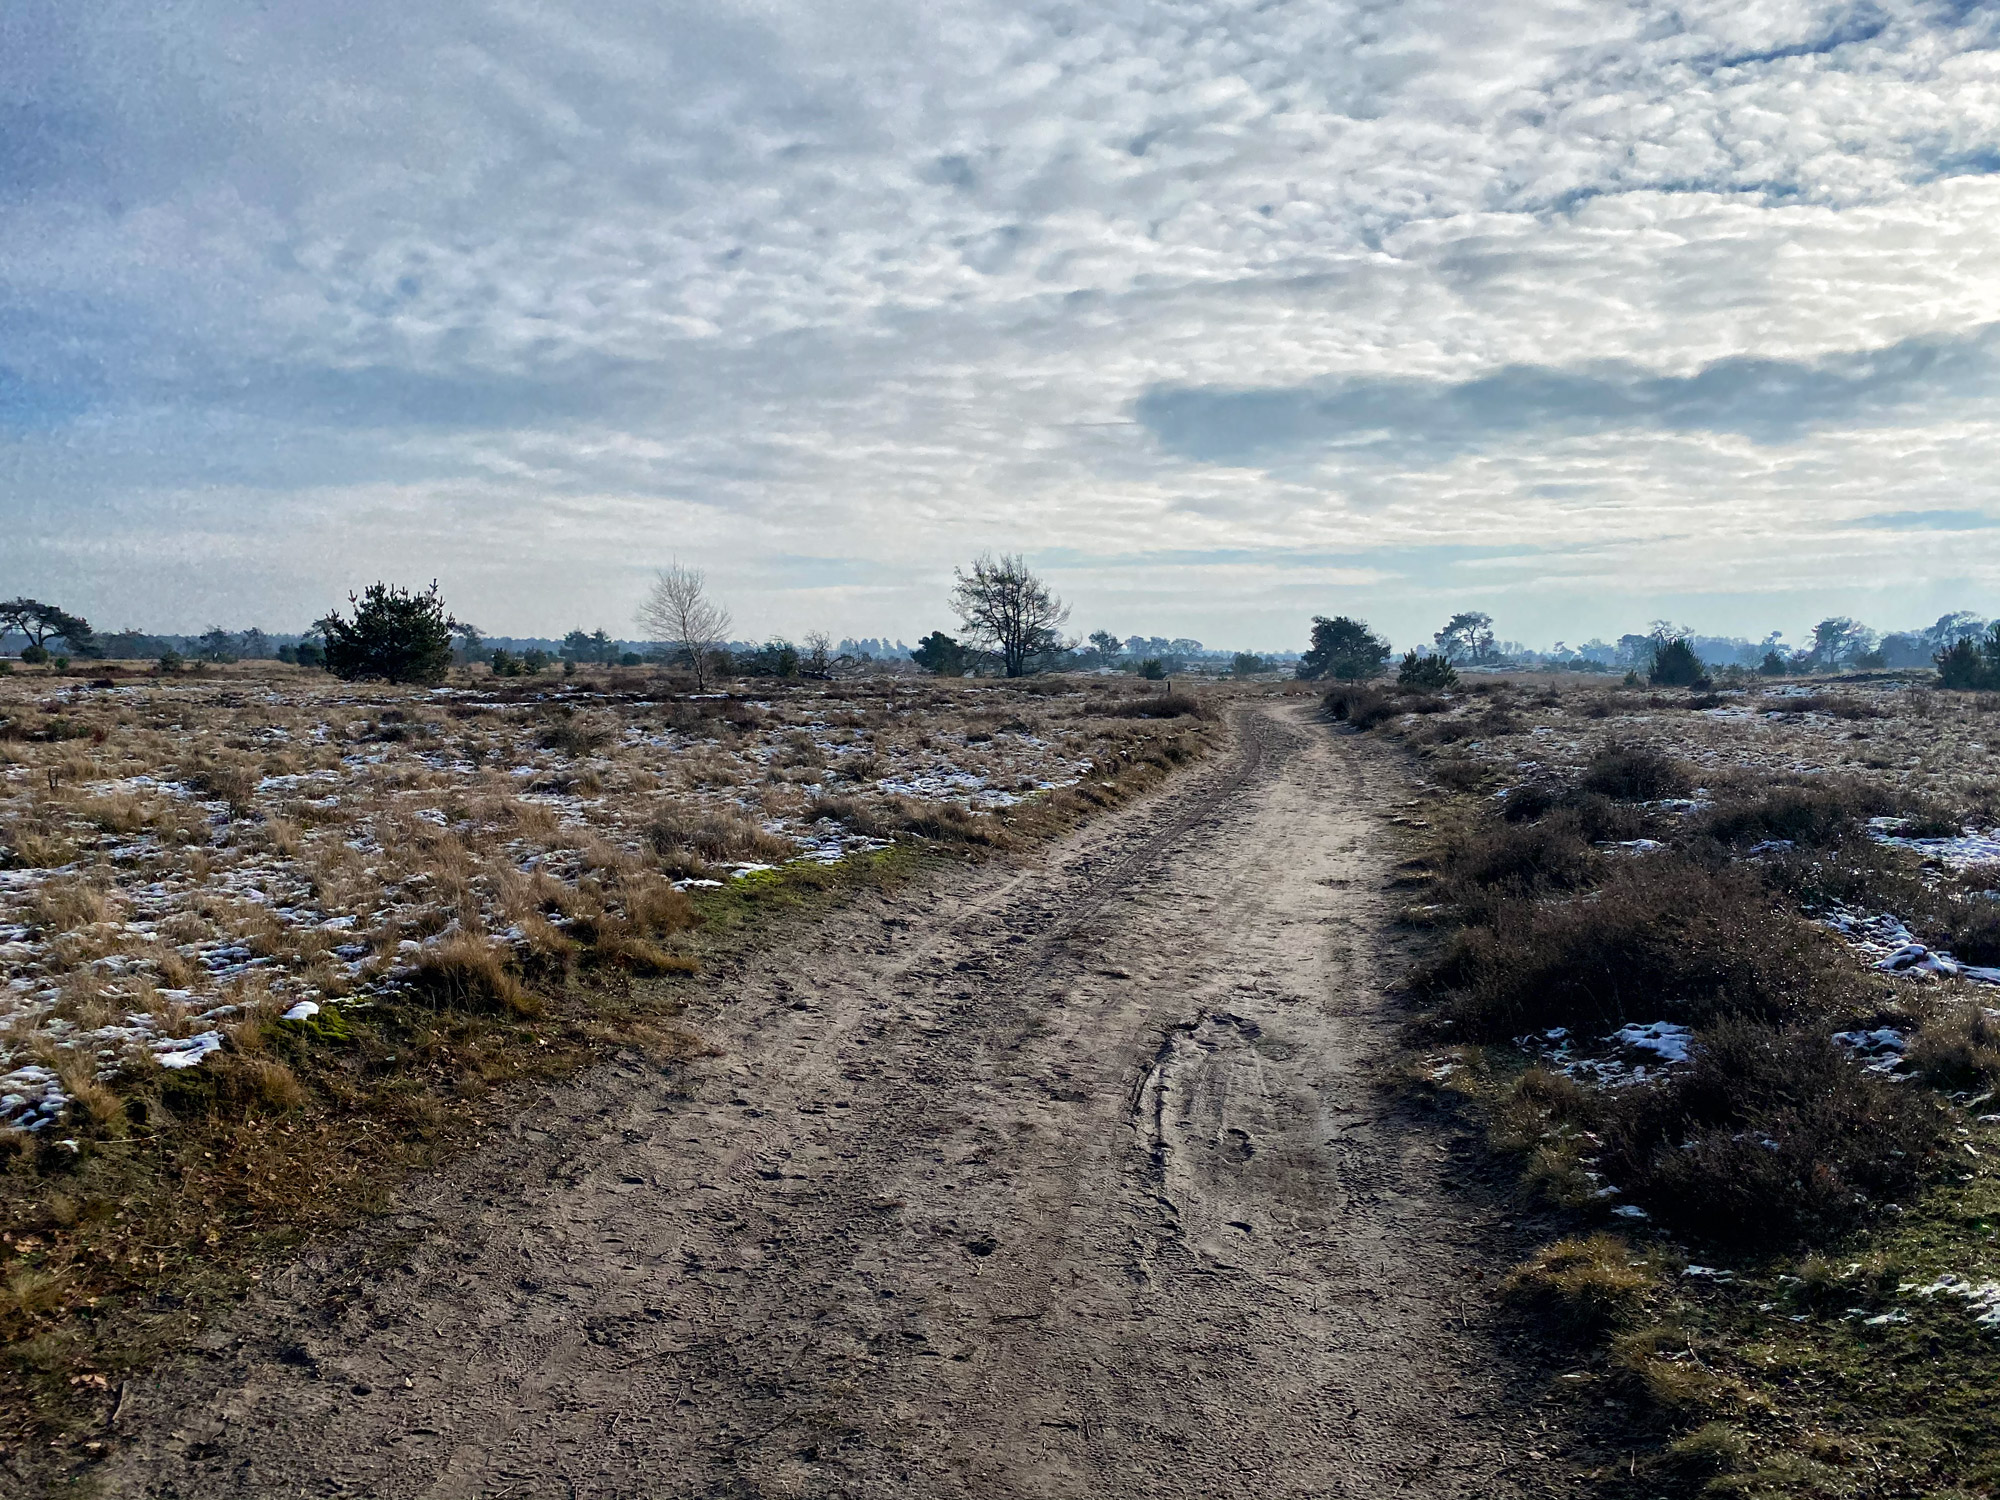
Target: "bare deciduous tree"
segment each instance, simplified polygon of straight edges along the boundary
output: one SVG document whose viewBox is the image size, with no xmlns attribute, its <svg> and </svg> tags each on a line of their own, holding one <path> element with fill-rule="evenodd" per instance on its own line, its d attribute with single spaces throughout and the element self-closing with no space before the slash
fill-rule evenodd
<svg viewBox="0 0 2000 1500">
<path fill-rule="evenodd" d="M 711 655 L 726 639 L 731 625 L 730 613 L 707 595 L 703 571 L 683 566 L 676 559 L 660 572 L 637 618 L 650 639 L 677 648 L 686 655 L 695 675 L 698 691 L 706 691 Z"/>
<path fill-rule="evenodd" d="M 808 678 L 823 679 L 829 677 L 833 655 L 831 637 L 824 630 L 814 630 L 806 633 L 803 639 L 803 650 L 801 654 L 801 673 Z"/>
<path fill-rule="evenodd" d="M 975 644 L 1000 654 L 1008 678 L 1024 676 L 1032 660 L 1063 645 L 1058 628 L 1068 619 L 1069 611 L 1044 583 L 1027 569 L 1021 556 L 981 554 L 969 571 L 955 570 L 956 583 L 951 595 L 952 605 L 961 618 L 966 633 Z"/>
</svg>

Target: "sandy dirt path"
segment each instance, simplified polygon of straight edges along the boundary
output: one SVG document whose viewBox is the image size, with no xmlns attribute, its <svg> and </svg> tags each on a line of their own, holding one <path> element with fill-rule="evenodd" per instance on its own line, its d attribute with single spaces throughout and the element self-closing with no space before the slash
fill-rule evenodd
<svg viewBox="0 0 2000 1500">
<path fill-rule="evenodd" d="M 1207 765 L 1051 850 L 1032 868 L 987 865 L 844 908 L 808 937 L 749 964 L 691 1018 L 718 1054 L 664 1076 L 630 1056 L 558 1091 L 488 1152 L 409 1186 L 367 1237 L 406 1246 L 400 1270 L 365 1280 L 339 1245 L 303 1258 L 205 1339 L 207 1354 L 128 1391 L 104 1488 L 117 1495 L 1092 1497 L 1551 1494 L 1547 1471 L 1532 1463 L 1508 1367 L 1464 1320 L 1466 1267 L 1493 1263 L 1496 1213 L 1443 1191 L 1440 1142 L 1366 1081 L 1364 1062 L 1393 1040 L 1383 983 L 1395 970 L 1384 812 L 1406 791 L 1381 751 L 1326 730 L 1297 702 L 1236 708 L 1230 746 Z"/>
</svg>

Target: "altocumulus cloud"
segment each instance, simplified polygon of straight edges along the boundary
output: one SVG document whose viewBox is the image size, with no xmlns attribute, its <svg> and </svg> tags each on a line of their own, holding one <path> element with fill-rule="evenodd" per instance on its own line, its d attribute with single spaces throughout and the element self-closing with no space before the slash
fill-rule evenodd
<svg viewBox="0 0 2000 1500">
<path fill-rule="evenodd" d="M 747 628 L 913 632 L 935 626 L 951 563 L 979 546 L 1035 547 L 1092 624 L 1269 646 L 1294 643 L 1313 608 L 1360 608 L 1407 637 L 1449 603 L 1481 603 L 1521 635 L 1612 628 L 1657 600 L 1747 630 L 1778 609 L 1929 610 L 2000 580 L 1990 529 L 1910 519 L 1993 506 L 2000 438 L 1992 407 L 2000 286 L 2000 19 L 1982 5 L 1640 0 L 1613 10 L 1533 0 L 1048 3 L 317 1 L 253 9 L 220 0 L 12 0 L 0 20 L 0 590 L 53 593 L 115 623 L 300 625 L 361 576 L 440 577 L 463 610 L 493 629 L 623 628 L 648 567 L 673 551 L 710 565 Z M 1956 533 L 1946 568 L 1907 539 Z"/>
</svg>

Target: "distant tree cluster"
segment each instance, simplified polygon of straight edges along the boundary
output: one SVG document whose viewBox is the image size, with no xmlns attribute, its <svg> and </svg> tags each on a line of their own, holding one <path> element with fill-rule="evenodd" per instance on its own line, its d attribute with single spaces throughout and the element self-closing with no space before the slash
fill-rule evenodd
<svg viewBox="0 0 2000 1500">
<path fill-rule="evenodd" d="M 569 631 L 563 639 L 560 658 L 567 663 L 578 665 L 589 664 L 612 664 L 619 661 L 623 653 L 618 645 L 602 627 L 588 633 L 580 628 Z"/>
<path fill-rule="evenodd" d="M 490 653 L 489 666 L 493 676 L 503 678 L 516 678 L 524 676 L 537 676 L 549 669 L 555 658 L 539 648 L 529 648 L 517 654 L 504 648 L 496 648 Z"/>
<path fill-rule="evenodd" d="M 572 628 L 560 642 L 485 642 L 478 630 L 448 614 L 435 581 L 423 592 L 378 582 L 314 623 L 304 637 L 277 640 L 255 626 L 236 632 L 214 624 L 199 636 L 152 636 L 130 629 L 100 637 L 84 618 L 25 596 L 0 603 L 0 635 L 26 639 L 20 658 L 31 663 L 54 661 L 57 647 L 79 656 L 154 657 L 167 672 L 198 664 L 272 659 L 356 679 L 420 683 L 439 682 L 454 663 L 483 663 L 502 678 L 654 660 L 690 672 L 702 692 L 722 674 L 795 680 L 827 677 L 839 662 L 903 658 L 936 675 L 996 674 L 1014 677 L 1060 669 L 1119 670 L 1158 680 L 1194 664 L 1247 679 L 1295 664 L 1300 679 L 1364 683 L 1384 676 L 1392 659 L 1391 644 L 1355 615 L 1313 616 L 1307 649 L 1297 657 L 1209 651 L 1199 640 L 1092 631 L 1086 640 L 1064 638 L 1070 609 L 1019 555 L 983 554 L 955 573 L 949 600 L 959 618 L 958 635 L 935 630 L 912 647 L 885 639 L 843 640 L 837 649 L 823 632 L 756 643 L 729 641 L 730 612 L 709 594 L 703 573 L 674 561 L 659 572 L 638 617 L 651 644 L 644 657 L 600 628 Z M 1850 616 L 1820 619 L 1805 644 L 1788 648 L 1775 630 L 1760 641 L 1702 635 L 1664 619 L 1644 631 L 1540 652 L 1497 637 L 1489 613 L 1455 612 L 1431 638 L 1431 650 L 1407 650 L 1394 672 L 1403 687 L 1434 690 L 1454 685 L 1462 668 L 1534 667 L 1626 672 L 1627 683 L 1703 688 L 1720 673 L 1737 682 L 1750 670 L 1766 676 L 1936 667 L 1941 687 L 2000 690 L 2000 625 L 1970 611 L 1951 611 L 1924 629 L 1881 634 Z"/>
</svg>

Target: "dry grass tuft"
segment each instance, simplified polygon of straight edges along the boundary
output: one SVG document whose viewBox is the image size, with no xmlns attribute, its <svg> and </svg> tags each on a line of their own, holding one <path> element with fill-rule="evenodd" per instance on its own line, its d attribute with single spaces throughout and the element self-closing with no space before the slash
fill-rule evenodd
<svg viewBox="0 0 2000 1500">
<path fill-rule="evenodd" d="M 110 903 L 102 890 L 84 880 L 71 878 L 49 882 L 38 893 L 30 910 L 35 925 L 51 933 L 65 933 L 111 920 L 113 914 Z"/>
<path fill-rule="evenodd" d="M 522 1016 L 536 1014 L 542 1007 L 510 970 L 500 950 L 489 940 L 468 932 L 458 932 L 426 948 L 414 968 L 410 981 L 413 991 L 437 1004 L 478 1012 L 500 1011 Z"/>
<path fill-rule="evenodd" d="M 744 814 L 719 811 L 691 814 L 676 810 L 659 814 L 646 828 L 646 837 L 668 873 L 680 876 L 704 876 L 711 865 L 729 862 L 748 863 L 777 863 L 797 853 L 797 845 L 791 840 L 772 833 Z"/>
<path fill-rule="evenodd" d="M 1624 1240 L 1601 1233 L 1582 1238 L 1566 1238 L 1546 1247 L 1510 1273 L 1502 1287 L 1505 1294 L 1572 1336 L 1590 1336 L 1637 1321 L 1655 1280 L 1645 1261 L 1637 1258 Z"/>
<path fill-rule="evenodd" d="M 1914 1073 L 1936 1087 L 1960 1091 L 1989 1090 L 2000 1085 L 2000 1019 L 1976 1000 L 1968 999 L 1951 1003 L 1930 1018 L 1915 1032 L 1906 1055 Z"/>
</svg>

